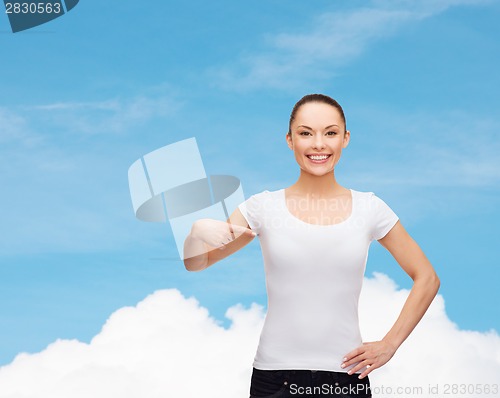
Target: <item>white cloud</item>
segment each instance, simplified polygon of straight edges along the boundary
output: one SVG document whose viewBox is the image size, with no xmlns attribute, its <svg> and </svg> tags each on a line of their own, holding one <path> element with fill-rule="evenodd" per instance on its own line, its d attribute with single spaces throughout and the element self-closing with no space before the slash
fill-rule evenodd
<svg viewBox="0 0 500 398">
<path fill-rule="evenodd" d="M 37 145 L 43 141 L 42 137 L 32 131 L 26 118 L 7 107 L 0 107 L 0 143 L 4 148 L 8 145 L 15 145 L 29 148 Z"/>
<path fill-rule="evenodd" d="M 33 117 L 39 118 L 49 125 L 53 124 L 60 128 L 64 128 L 67 133 L 75 132 L 87 134 L 120 133 L 127 131 L 133 126 L 155 117 L 164 117 L 169 116 L 178 111 L 182 103 L 170 96 L 162 95 L 139 95 L 128 99 L 116 98 L 99 101 L 81 102 L 61 102 L 25 107 L 25 111 L 31 112 Z"/>
<path fill-rule="evenodd" d="M 264 316 L 262 307 L 253 303 L 248 310 L 239 305 L 229 308 L 225 314 L 232 322 L 229 329 L 222 328 L 194 298 L 185 298 L 175 289 L 156 291 L 134 307 L 125 307 L 112 314 L 100 333 L 88 344 L 72 340 L 58 340 L 38 354 L 19 354 L 12 363 L 0 368 L 0 398 L 63 398 L 158 397 L 192 398 L 197 396 L 227 398 L 248 396 L 252 362 Z M 444 394 L 445 384 L 460 383 L 475 385 L 482 383 L 494 383 L 500 371 L 500 338 L 496 332 L 483 333 L 459 330 L 456 325 L 447 318 L 442 297 L 438 296 L 421 323 L 388 364 L 371 375 L 373 389 L 423 387 L 423 394 L 398 394 L 398 396 L 451 396 Z M 377 273 L 373 279 L 366 279 L 360 303 L 360 312 L 363 334 L 367 340 L 380 338 L 395 319 L 408 292 L 397 288 L 389 278 Z M 431 395 L 426 394 L 429 385 L 438 386 L 440 393 Z"/>
<path fill-rule="evenodd" d="M 120 102 L 117 100 L 104 100 L 106 101 L 86 102 L 56 102 L 51 104 L 41 105 L 36 105 L 29 108 L 34 109 L 45 111 L 60 110 L 70 110 L 81 109 L 90 110 L 94 109 L 99 110 L 108 110 L 115 111 L 121 108 Z"/>
<path fill-rule="evenodd" d="M 459 329 L 446 315 L 444 299 L 438 295 L 421 322 L 387 365 L 373 373 L 372 380 L 374 387 L 379 389 L 392 387 L 393 391 L 399 387 L 423 387 L 423 393 L 418 396 L 446 397 L 452 393 L 445 394 L 446 385 L 455 384 L 487 384 L 498 383 L 498 374 L 500 374 L 500 337 L 495 330 L 484 333 Z M 360 316 L 362 320 L 365 339 L 374 340 L 385 333 L 394 321 L 409 291 L 403 289 L 398 290 L 393 281 L 385 275 L 376 273 L 374 279 L 366 279 L 360 304 Z M 439 394 L 428 394 L 428 385 L 439 386 Z M 477 396 L 482 395 L 476 392 L 465 396 Z M 417 396 L 417 394 L 402 394 L 399 396 Z"/>
<path fill-rule="evenodd" d="M 380 0 L 373 1 L 370 7 L 358 8 L 347 11 L 325 12 L 318 15 L 310 21 L 310 30 L 300 33 L 295 33 L 299 28 L 294 26 L 294 33 L 282 33 L 267 38 L 265 51 L 258 53 L 247 53 L 230 66 L 212 68 L 209 73 L 221 87 L 233 90 L 245 90 L 266 87 L 285 89 L 307 82 L 317 81 L 326 77 L 331 78 L 337 73 L 335 68 L 349 63 L 362 54 L 369 45 L 382 38 L 392 35 L 407 24 L 427 18 L 440 13 L 451 7 L 461 5 L 477 5 L 488 1 L 459 0 L 431 1 L 406 1 Z"/>
<path fill-rule="evenodd" d="M 75 341 L 56 341 L 41 353 L 32 355 L 21 354 L 8 366 L 0 368 L 0 397 L 87 397 L 152 397 L 236 397 L 245 395 L 246 383 L 250 376 L 248 367 L 261 325 L 263 315 L 260 307 L 255 305 L 247 311 L 236 305 L 225 313 L 233 322 L 231 328 L 227 330 L 219 326 L 214 319 L 210 318 L 207 310 L 199 306 L 195 299 L 185 299 L 176 289 L 157 291 L 134 307 L 125 307 L 112 314 L 100 333 L 88 345 Z M 25 384 L 24 377 L 29 377 L 30 382 Z"/>
</svg>

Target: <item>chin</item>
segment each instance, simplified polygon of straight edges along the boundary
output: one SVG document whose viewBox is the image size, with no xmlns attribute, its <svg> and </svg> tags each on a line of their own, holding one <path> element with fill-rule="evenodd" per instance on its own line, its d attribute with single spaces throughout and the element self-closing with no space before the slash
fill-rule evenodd
<svg viewBox="0 0 500 398">
<path fill-rule="evenodd" d="M 334 169 L 322 170 L 312 170 L 307 168 L 301 167 L 302 170 L 307 173 L 318 177 L 333 173 Z"/>
<path fill-rule="evenodd" d="M 333 170 L 334 169 L 323 172 L 317 173 L 319 172 L 313 173 L 309 173 L 317 176 L 318 176 L 318 177 L 326 175 L 333 174 Z"/>
</svg>

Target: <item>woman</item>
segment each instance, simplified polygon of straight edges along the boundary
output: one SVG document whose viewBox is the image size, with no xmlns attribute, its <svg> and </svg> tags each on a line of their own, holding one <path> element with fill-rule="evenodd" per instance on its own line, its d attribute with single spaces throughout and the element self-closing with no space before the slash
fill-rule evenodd
<svg viewBox="0 0 500 398">
<path fill-rule="evenodd" d="M 388 362 L 422 317 L 437 293 L 440 282 L 431 264 L 417 244 L 408 234 L 392 209 L 372 192 L 363 192 L 345 188 L 337 183 L 334 171 L 343 149 L 347 147 L 350 137 L 342 108 L 333 98 L 319 94 L 311 94 L 302 98 L 293 108 L 286 140 L 300 168 L 300 176 L 294 184 L 287 188 L 255 194 L 238 206 L 227 222 L 205 219 L 195 222 L 185 244 L 185 267 L 190 271 L 202 270 L 242 248 L 258 234 L 264 259 L 268 300 L 268 310 L 254 361 L 250 390 L 251 397 L 371 397 L 368 374 Z M 391 253 L 402 268 L 413 279 L 413 287 L 394 325 L 380 341 L 362 342 L 358 323 L 358 303 L 369 247 L 375 239 Z"/>
</svg>

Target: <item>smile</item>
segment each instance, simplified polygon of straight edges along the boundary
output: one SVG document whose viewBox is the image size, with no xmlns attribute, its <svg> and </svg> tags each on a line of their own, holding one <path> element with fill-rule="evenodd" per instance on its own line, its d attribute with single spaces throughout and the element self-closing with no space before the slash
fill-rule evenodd
<svg viewBox="0 0 500 398">
<path fill-rule="evenodd" d="M 322 155 L 320 156 L 316 155 L 312 156 L 310 155 L 306 155 L 311 162 L 318 164 L 325 163 L 327 160 L 331 155 Z"/>
</svg>

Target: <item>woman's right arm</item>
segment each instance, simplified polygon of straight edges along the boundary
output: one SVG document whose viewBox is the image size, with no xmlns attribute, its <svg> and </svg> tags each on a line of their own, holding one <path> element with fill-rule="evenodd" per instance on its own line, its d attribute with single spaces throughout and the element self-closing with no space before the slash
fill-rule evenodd
<svg viewBox="0 0 500 398">
<path fill-rule="evenodd" d="M 248 223 L 237 207 L 230 217 L 226 222 L 209 219 L 202 219 L 194 223 L 190 233 L 187 237 L 184 243 L 184 262 L 185 268 L 189 271 L 200 271 L 229 256 L 242 248 L 252 241 L 256 234 L 250 229 Z"/>
</svg>

